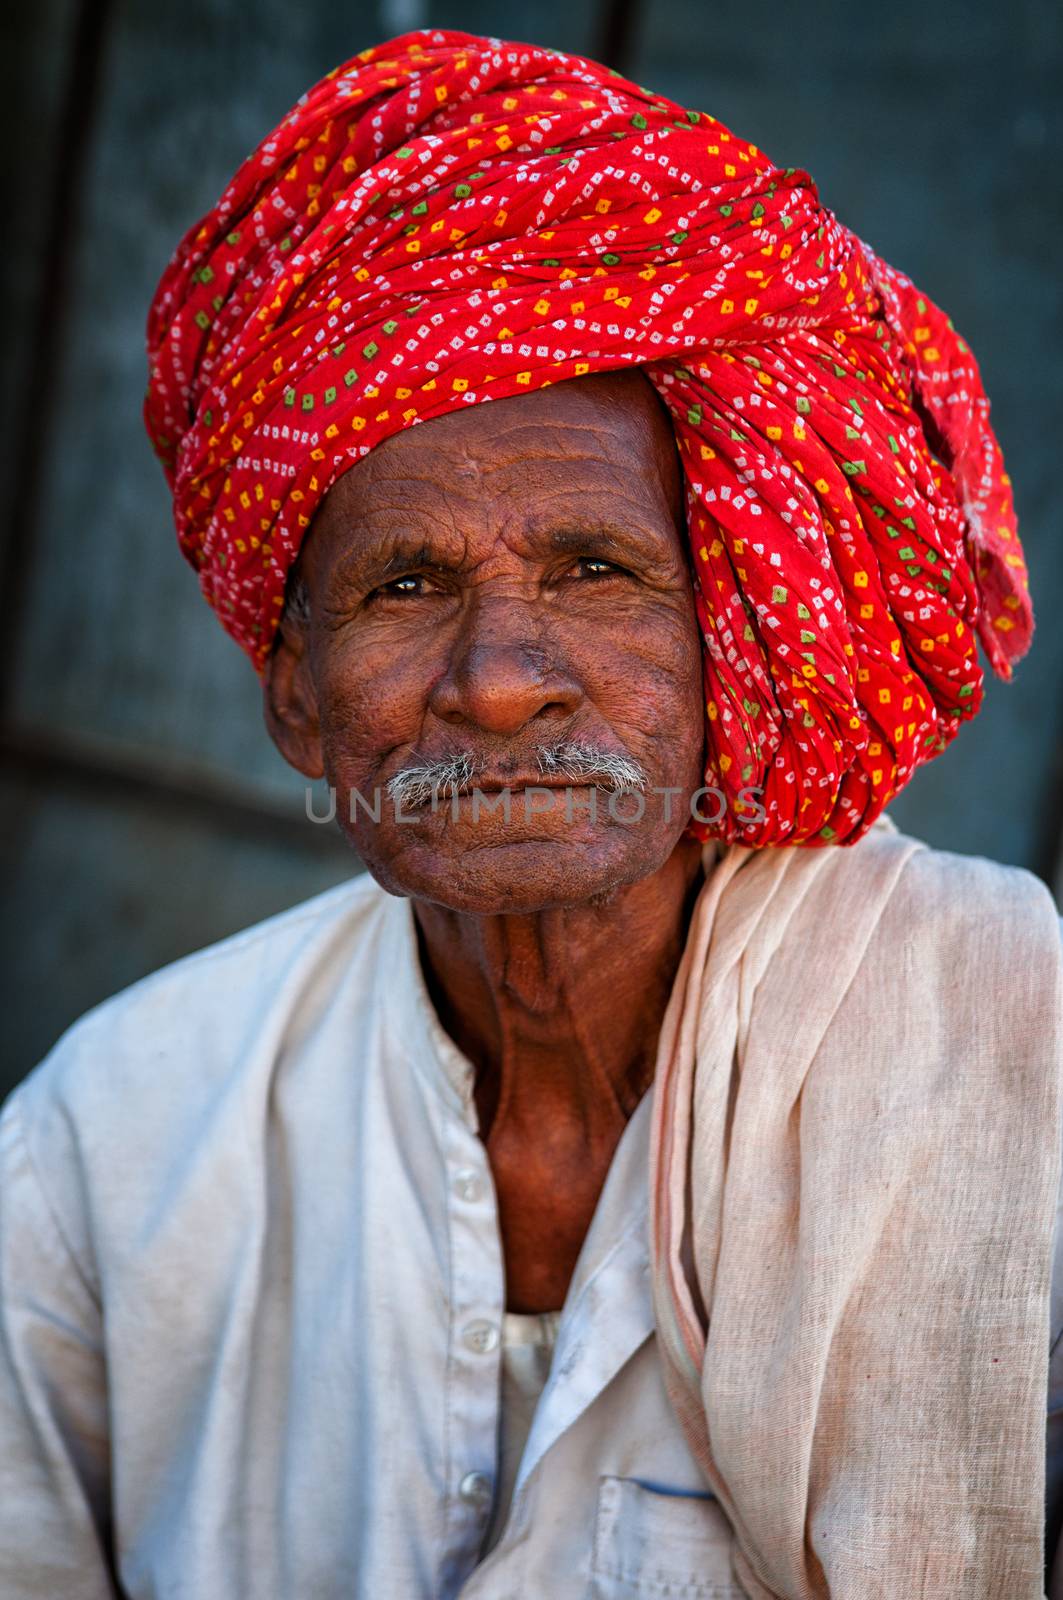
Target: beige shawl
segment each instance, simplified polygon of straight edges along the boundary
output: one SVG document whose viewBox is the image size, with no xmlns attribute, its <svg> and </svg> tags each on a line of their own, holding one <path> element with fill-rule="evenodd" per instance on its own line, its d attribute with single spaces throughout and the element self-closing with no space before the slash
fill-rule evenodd
<svg viewBox="0 0 1063 1600">
<path fill-rule="evenodd" d="M 853 849 L 732 849 L 706 859 L 707 876 L 662 1031 L 656 1081 L 652 1167 L 654 1298 L 670 1398 L 734 1530 L 734 1575 L 751 1600 L 929 1600 L 1032 1600 L 1043 1592 L 1044 1462 L 1052 1227 L 1058 1178 L 1063 1019 L 1059 928 L 1048 892 L 1028 874 L 923 848 L 883 821 Z"/>
</svg>

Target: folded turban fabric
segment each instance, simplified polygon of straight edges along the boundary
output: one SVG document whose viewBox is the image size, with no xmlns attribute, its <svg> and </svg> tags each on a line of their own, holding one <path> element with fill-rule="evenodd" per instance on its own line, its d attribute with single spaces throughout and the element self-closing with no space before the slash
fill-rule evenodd
<svg viewBox="0 0 1063 1600">
<path fill-rule="evenodd" d="M 691 560 L 704 651 L 707 777 L 728 801 L 722 820 L 701 832 L 748 844 L 853 842 L 924 760 L 941 751 L 982 700 L 976 637 L 1002 677 L 1030 642 L 1033 619 L 1009 486 L 974 357 L 942 312 L 833 217 L 805 171 L 780 168 L 709 115 L 682 108 L 581 57 L 449 31 L 422 31 L 367 50 L 311 88 L 240 169 L 214 209 L 186 235 L 160 283 L 150 313 L 147 427 L 171 484 L 180 544 L 224 625 L 262 671 L 283 609 L 287 576 L 321 499 L 345 469 L 393 433 L 457 408 L 605 370 L 641 366 L 671 415 L 684 472 Z M 764 817 L 751 815 L 741 791 L 761 787 Z"/>
</svg>

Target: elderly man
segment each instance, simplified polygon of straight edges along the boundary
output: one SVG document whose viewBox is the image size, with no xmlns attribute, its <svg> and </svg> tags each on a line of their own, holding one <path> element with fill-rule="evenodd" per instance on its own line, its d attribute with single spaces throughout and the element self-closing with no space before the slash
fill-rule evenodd
<svg viewBox="0 0 1063 1600">
<path fill-rule="evenodd" d="M 454 34 L 420 34 L 365 53 L 304 96 L 179 249 L 153 305 L 148 425 L 172 482 L 180 539 L 222 621 L 260 669 L 268 730 L 296 770 L 327 782 L 369 875 L 151 978 L 82 1021 L 9 1103 L 3 1117 L 0 1572 L 5 1597 L 398 1597 L 1031 1597 L 1043 1594 L 1046 1382 L 1060 1105 L 1060 938 L 1048 897 L 1027 875 L 925 851 L 880 818 L 887 800 L 978 706 L 976 636 L 1005 675 L 1032 626 L 1008 489 L 972 356 L 939 311 L 829 216 L 806 174 L 781 170 L 726 130 L 573 57 Z"/>
</svg>

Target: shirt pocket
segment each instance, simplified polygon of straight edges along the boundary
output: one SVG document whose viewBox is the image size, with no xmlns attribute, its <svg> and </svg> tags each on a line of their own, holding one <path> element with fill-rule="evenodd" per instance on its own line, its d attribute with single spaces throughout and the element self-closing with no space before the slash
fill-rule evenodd
<svg viewBox="0 0 1063 1600">
<path fill-rule="evenodd" d="M 731 1563 L 732 1530 L 718 1502 L 710 1494 L 666 1493 L 633 1479 L 607 1476 L 600 1479 L 588 1600 L 726 1600 L 746 1600 L 733 1575 Z"/>
</svg>

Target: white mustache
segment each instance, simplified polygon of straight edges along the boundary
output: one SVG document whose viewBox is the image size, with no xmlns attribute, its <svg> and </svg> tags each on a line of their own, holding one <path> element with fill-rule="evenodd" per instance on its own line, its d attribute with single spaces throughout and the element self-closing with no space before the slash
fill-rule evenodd
<svg viewBox="0 0 1063 1600">
<path fill-rule="evenodd" d="M 541 747 L 536 754 L 536 763 L 541 774 L 554 780 L 560 779 L 579 784 L 592 784 L 608 792 L 620 795 L 645 791 L 649 782 L 645 770 L 635 759 L 584 743 L 569 741 L 559 741 Z M 435 761 L 411 765 L 392 775 L 386 786 L 389 797 L 401 809 L 411 809 L 429 802 L 433 804 L 466 792 L 473 787 L 475 778 L 486 769 L 486 761 L 474 761 L 468 754 L 458 754 Z"/>
</svg>

